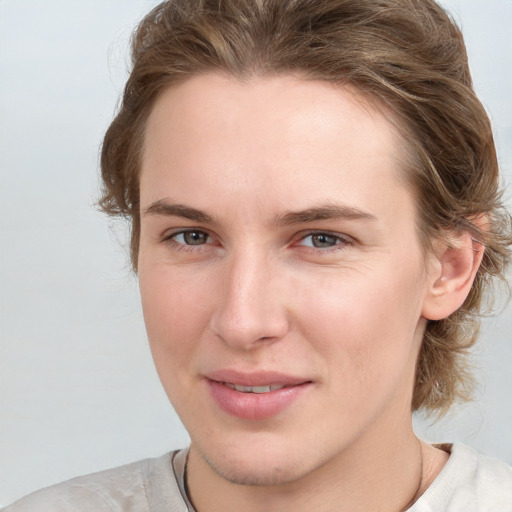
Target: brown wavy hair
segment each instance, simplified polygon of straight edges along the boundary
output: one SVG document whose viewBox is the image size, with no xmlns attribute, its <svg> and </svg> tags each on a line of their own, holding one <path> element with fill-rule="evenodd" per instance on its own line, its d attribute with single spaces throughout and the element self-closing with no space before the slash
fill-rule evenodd
<svg viewBox="0 0 512 512">
<path fill-rule="evenodd" d="M 473 286 L 463 306 L 448 318 L 428 323 L 418 361 L 412 407 L 442 414 L 455 400 L 469 398 L 472 380 L 466 357 L 477 336 L 484 295 L 492 296 L 492 283 L 498 278 L 503 279 L 510 256 L 512 231 L 510 215 L 502 205 L 497 160 L 490 123 L 485 110 L 473 90 L 463 38 L 459 29 L 447 13 L 432 0 L 170 0 L 157 5 L 140 23 L 132 38 L 132 69 L 116 116 L 105 135 L 101 155 L 103 190 L 99 205 L 107 214 L 127 217 L 131 223 L 131 257 L 133 268 L 137 269 L 140 224 L 138 175 L 142 156 L 146 121 L 158 96 L 169 87 L 203 72 L 218 71 L 241 79 L 283 73 L 298 73 L 308 79 L 320 79 L 339 85 L 351 85 L 389 112 L 400 127 L 407 149 L 406 177 L 417 198 L 420 236 L 426 247 L 435 236 L 455 230 L 466 230 L 485 247 L 483 261 Z M 484 233 L 470 219 L 487 216 L 488 225 Z"/>
</svg>

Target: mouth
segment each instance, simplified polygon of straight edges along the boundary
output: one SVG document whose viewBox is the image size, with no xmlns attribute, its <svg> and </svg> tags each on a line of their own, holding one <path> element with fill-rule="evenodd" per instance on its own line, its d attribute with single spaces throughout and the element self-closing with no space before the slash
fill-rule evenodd
<svg viewBox="0 0 512 512">
<path fill-rule="evenodd" d="M 245 373 L 224 370 L 207 375 L 206 380 L 210 395 L 213 399 L 213 403 L 225 413 L 246 420 L 260 420 L 269 419 L 291 408 L 296 401 L 302 400 L 301 397 L 314 389 L 313 382 L 309 380 L 273 372 Z"/>
</svg>

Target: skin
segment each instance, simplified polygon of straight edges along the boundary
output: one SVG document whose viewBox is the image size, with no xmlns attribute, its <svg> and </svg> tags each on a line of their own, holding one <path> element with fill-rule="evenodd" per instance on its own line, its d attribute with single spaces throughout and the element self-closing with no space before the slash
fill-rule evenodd
<svg viewBox="0 0 512 512">
<path fill-rule="evenodd" d="M 349 89 L 291 76 L 255 78 L 245 83 L 218 74 L 204 74 L 163 92 L 148 119 L 140 179 L 141 203 L 141 234 L 138 272 L 146 326 L 157 370 L 168 396 L 192 438 L 186 477 L 189 495 L 198 511 L 276 511 L 280 510 L 397 511 L 406 508 L 430 484 L 447 460 L 447 454 L 417 441 L 411 425 L 411 402 L 415 365 L 427 318 L 443 317 L 462 304 L 478 266 L 470 240 L 462 235 L 454 250 L 440 245 L 435 255 L 426 259 L 418 238 L 414 197 L 403 181 L 401 165 L 403 142 L 386 116 Z M 241 418 L 225 412 L 211 396 L 208 375 L 227 368 L 248 376 L 265 370 L 293 376 L 308 384 L 284 410 L 264 419 Z"/>
</svg>

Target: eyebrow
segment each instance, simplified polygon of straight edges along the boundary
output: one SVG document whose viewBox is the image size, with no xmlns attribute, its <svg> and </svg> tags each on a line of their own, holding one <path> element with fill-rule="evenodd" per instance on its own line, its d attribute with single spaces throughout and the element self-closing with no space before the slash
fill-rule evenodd
<svg viewBox="0 0 512 512">
<path fill-rule="evenodd" d="M 216 223 L 214 217 L 201 210 L 177 203 L 173 203 L 166 199 L 162 199 L 154 202 L 144 210 L 144 215 L 149 215 L 172 216 L 185 218 L 196 222 L 214 224 Z"/>
<path fill-rule="evenodd" d="M 357 208 L 344 205 L 332 204 L 328 204 L 299 211 L 290 211 L 281 216 L 277 216 L 274 221 L 275 224 L 281 226 L 312 222 L 322 220 L 340 219 L 347 220 L 362 220 L 375 222 L 378 218 L 371 213 Z"/>
<path fill-rule="evenodd" d="M 288 211 L 281 215 L 276 216 L 273 223 L 278 226 L 284 226 L 312 222 L 322 220 L 340 219 L 347 220 L 353 220 L 376 221 L 377 217 L 369 212 L 361 210 L 357 208 L 344 205 L 332 204 L 326 204 L 298 211 Z M 154 202 L 144 210 L 144 215 L 155 215 L 180 217 L 200 223 L 216 224 L 217 222 L 213 216 L 201 210 L 178 203 L 173 203 L 168 199 L 162 199 Z"/>
</svg>

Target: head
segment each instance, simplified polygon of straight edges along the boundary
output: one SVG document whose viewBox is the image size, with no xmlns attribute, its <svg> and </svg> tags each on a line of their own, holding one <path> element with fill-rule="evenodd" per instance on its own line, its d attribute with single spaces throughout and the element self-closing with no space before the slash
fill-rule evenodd
<svg viewBox="0 0 512 512">
<path fill-rule="evenodd" d="M 265 77 L 296 76 L 305 81 L 320 81 L 344 90 L 350 89 L 389 120 L 400 139 L 401 176 L 415 199 L 417 235 L 426 261 L 440 243 L 457 245 L 460 233 L 467 233 L 477 246 L 485 249 L 474 282 L 461 306 L 445 318 L 432 315 L 426 324 L 417 362 L 411 408 L 434 412 L 444 411 L 455 400 L 468 397 L 470 384 L 465 355 L 476 339 L 483 300 L 495 279 L 503 277 L 511 243 L 510 218 L 501 205 L 497 160 L 488 116 L 473 90 L 462 35 L 448 15 L 432 0 L 393 0 L 361 2 L 357 0 L 172 0 L 155 7 L 140 24 L 133 38 L 133 69 L 127 83 L 119 110 L 104 139 L 101 162 L 104 190 L 100 205 L 109 214 L 128 217 L 131 223 L 131 255 L 133 267 L 137 272 L 141 223 L 140 200 L 140 178 L 146 142 L 147 123 L 155 105 L 166 92 L 202 75 L 214 72 L 246 84 Z"/>
</svg>

